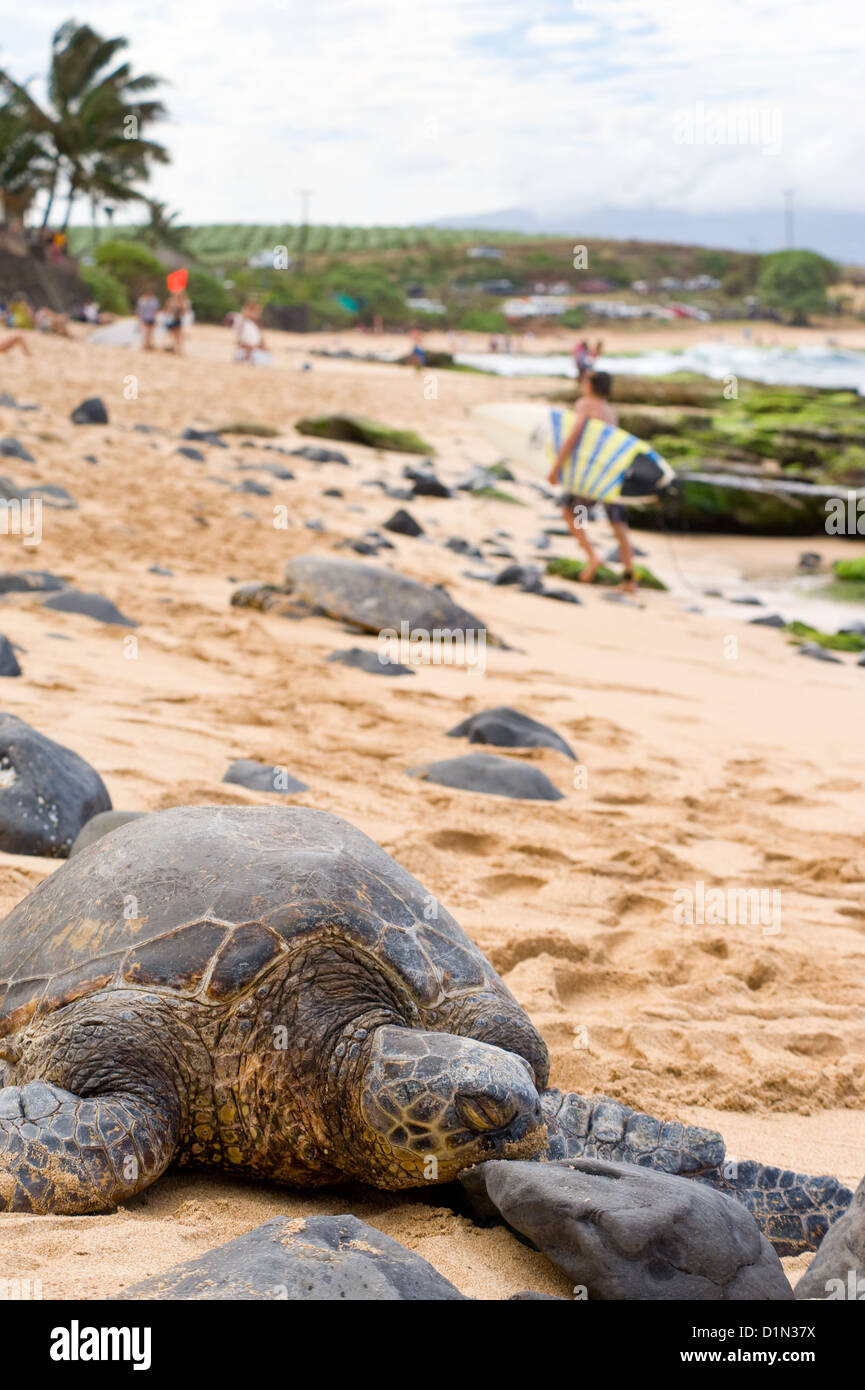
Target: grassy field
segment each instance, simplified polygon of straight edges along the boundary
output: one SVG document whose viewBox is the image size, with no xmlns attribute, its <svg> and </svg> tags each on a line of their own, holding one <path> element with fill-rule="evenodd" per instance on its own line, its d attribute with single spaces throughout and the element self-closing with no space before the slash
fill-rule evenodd
<svg viewBox="0 0 865 1390">
<path fill-rule="evenodd" d="M 320 254 L 409 250 L 416 247 L 448 248 L 480 242 L 493 245 L 546 239 L 526 237 L 516 232 L 474 232 L 464 229 L 412 227 L 367 227 L 336 225 L 310 225 L 304 229 L 297 224 L 268 225 L 240 224 L 213 224 L 190 227 L 185 239 L 191 252 L 202 264 L 215 264 L 247 257 L 259 251 L 285 246 L 290 256 L 302 251 L 313 255 Z M 82 255 L 93 247 L 93 233 L 89 227 L 70 228 L 69 238 L 72 255 Z M 133 239 L 141 232 L 139 227 L 98 228 L 98 243 L 120 237 Z"/>
</svg>

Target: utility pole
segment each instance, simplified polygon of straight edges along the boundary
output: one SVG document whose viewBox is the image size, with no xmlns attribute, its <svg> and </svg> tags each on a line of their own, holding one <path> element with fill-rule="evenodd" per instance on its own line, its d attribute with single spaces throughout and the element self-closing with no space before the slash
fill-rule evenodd
<svg viewBox="0 0 865 1390">
<path fill-rule="evenodd" d="M 794 189 L 784 189 L 785 207 L 785 239 L 787 249 L 792 249 L 794 245 Z"/>
<path fill-rule="evenodd" d="M 308 222 L 309 202 L 314 190 L 308 189 L 299 189 L 298 191 L 301 201 L 301 217 L 299 230 L 297 266 L 298 272 L 303 270 L 303 259 L 306 247 L 308 231 Z"/>
</svg>

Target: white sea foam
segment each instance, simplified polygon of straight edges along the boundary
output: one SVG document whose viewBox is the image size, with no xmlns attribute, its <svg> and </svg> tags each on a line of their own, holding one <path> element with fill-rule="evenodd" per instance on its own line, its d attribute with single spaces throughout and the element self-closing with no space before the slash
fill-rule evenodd
<svg viewBox="0 0 865 1390">
<path fill-rule="evenodd" d="M 657 350 L 626 356 L 598 357 L 597 366 L 614 374 L 655 375 L 685 371 L 698 372 L 718 381 L 732 375 L 769 384 L 815 386 L 837 389 L 853 389 L 865 396 L 865 352 L 818 345 L 787 348 L 709 342 L 689 347 L 680 352 Z M 576 373 L 572 358 L 568 354 L 538 355 L 498 353 L 458 353 L 455 360 L 459 363 L 503 376 L 553 375 L 574 378 Z"/>
</svg>

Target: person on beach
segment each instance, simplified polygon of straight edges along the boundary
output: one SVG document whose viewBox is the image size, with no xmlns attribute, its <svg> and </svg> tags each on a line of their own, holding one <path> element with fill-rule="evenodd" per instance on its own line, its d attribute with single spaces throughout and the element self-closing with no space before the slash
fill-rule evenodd
<svg viewBox="0 0 865 1390">
<path fill-rule="evenodd" d="M 256 359 L 255 353 L 266 350 L 261 327 L 261 306 L 255 300 L 248 300 L 236 317 L 233 325 L 237 344 L 236 360 L 253 363 Z"/>
<path fill-rule="evenodd" d="M 574 347 L 572 354 L 579 382 L 582 383 L 592 366 L 593 358 L 590 350 L 585 340 L 580 340 Z"/>
<path fill-rule="evenodd" d="M 190 311 L 191 305 L 188 297 L 183 290 L 172 292 L 166 301 L 165 308 L 166 318 L 165 327 L 171 337 L 171 347 L 168 349 L 178 355 L 182 354 L 183 342 L 182 335 L 185 317 Z"/>
<path fill-rule="evenodd" d="M 30 351 L 22 332 L 17 332 L 8 336 L 4 339 L 0 340 L 0 354 L 7 352 L 17 346 L 21 348 L 25 355 L 30 356 Z"/>
<path fill-rule="evenodd" d="M 423 346 L 423 333 L 419 328 L 413 327 L 410 333 L 410 339 L 413 345 L 409 355 L 410 360 L 418 371 L 421 370 L 426 363 L 426 352 Z"/>
<path fill-rule="evenodd" d="M 583 380 L 581 387 L 582 394 L 577 403 L 573 428 L 561 447 L 549 476 L 550 485 L 556 486 L 560 481 L 562 469 L 575 448 L 585 423 L 590 419 L 599 419 L 614 426 L 618 424 L 616 414 L 610 402 L 612 379 L 608 372 L 590 371 Z M 585 530 L 590 511 L 595 504 L 593 500 L 566 492 L 559 500 L 563 515 L 572 534 L 586 555 L 586 563 L 579 577 L 580 582 L 589 583 L 594 579 L 601 562 Z M 619 556 L 624 569 L 622 589 L 630 594 L 637 589 L 633 573 L 633 552 L 624 508 L 620 503 L 602 504 L 619 545 Z"/>
<path fill-rule="evenodd" d="M 142 349 L 151 351 L 153 334 L 160 308 L 154 285 L 150 283 L 138 299 L 136 305 L 136 315 L 142 339 Z"/>
</svg>

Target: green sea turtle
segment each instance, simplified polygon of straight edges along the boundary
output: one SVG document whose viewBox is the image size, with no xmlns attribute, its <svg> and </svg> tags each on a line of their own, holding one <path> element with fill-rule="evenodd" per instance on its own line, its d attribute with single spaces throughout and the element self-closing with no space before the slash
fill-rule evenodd
<svg viewBox="0 0 865 1390">
<path fill-rule="evenodd" d="M 302 1186 L 354 1178 L 392 1189 L 447 1179 L 486 1156 L 536 1153 L 545 1140 L 538 1090 L 547 1084 L 548 1054 L 542 1039 L 495 972 L 449 914 L 379 846 L 344 821 L 317 809 L 268 807 L 178 808 L 127 823 L 85 850 L 37 887 L 0 925 L 0 1087 L 0 1209 L 71 1213 L 103 1211 L 146 1187 L 172 1163 L 210 1165 Z"/>
<path fill-rule="evenodd" d="M 723 1140 L 711 1131 L 657 1120 L 606 1098 L 589 1100 L 547 1089 L 549 1058 L 543 1039 L 488 962 L 441 905 L 378 845 L 338 817 L 308 807 L 181 807 L 129 821 L 77 854 L 31 892 L 0 925 L 0 1210 L 77 1213 L 107 1210 L 152 1183 L 170 1164 L 211 1166 L 302 1187 L 356 1179 L 390 1190 L 446 1181 L 474 1162 L 493 1157 L 597 1157 L 631 1161 L 710 1182 L 742 1199 L 781 1253 L 814 1247 L 831 1219 L 842 1212 L 852 1195 L 833 1178 L 813 1179 L 754 1163 L 725 1166 Z"/>
<path fill-rule="evenodd" d="M 423 584 L 392 569 L 367 563 L 324 556 L 308 555 L 291 559 L 285 563 L 285 581 L 283 586 L 255 584 L 241 586 L 232 596 L 232 605 L 263 608 L 296 616 L 318 612 L 370 632 L 393 631 L 399 635 L 405 622 L 408 631 L 467 633 L 484 633 L 486 642 L 494 641 L 482 621 L 453 601 L 443 588 Z"/>
</svg>

